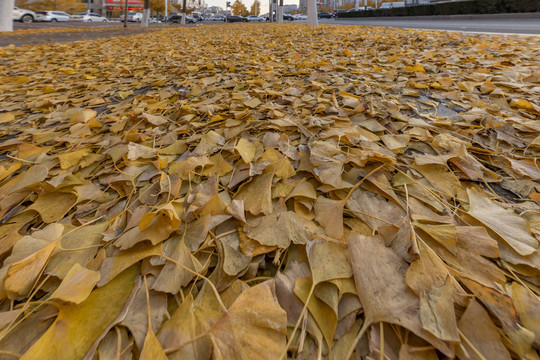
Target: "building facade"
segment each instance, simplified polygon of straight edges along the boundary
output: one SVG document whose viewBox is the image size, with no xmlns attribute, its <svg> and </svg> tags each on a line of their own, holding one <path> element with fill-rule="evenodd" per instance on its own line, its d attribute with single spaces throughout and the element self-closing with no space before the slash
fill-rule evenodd
<svg viewBox="0 0 540 360">
<path fill-rule="evenodd" d="M 295 4 L 288 4 L 283 6 L 283 10 L 285 13 L 289 13 L 298 11 L 298 6 Z"/>
</svg>

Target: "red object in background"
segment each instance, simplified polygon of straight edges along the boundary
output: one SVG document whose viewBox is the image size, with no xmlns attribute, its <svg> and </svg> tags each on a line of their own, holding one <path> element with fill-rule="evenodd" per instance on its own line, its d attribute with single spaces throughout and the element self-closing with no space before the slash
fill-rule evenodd
<svg viewBox="0 0 540 360">
<path fill-rule="evenodd" d="M 125 2 L 125 0 L 105 0 L 105 3 L 108 4 L 122 4 L 122 6 Z M 128 0 L 128 4 L 141 5 L 145 4 L 144 3 L 144 0 Z"/>
</svg>

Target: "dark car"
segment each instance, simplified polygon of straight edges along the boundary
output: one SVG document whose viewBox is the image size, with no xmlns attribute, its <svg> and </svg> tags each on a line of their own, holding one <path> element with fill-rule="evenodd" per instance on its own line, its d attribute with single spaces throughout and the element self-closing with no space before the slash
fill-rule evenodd
<svg viewBox="0 0 540 360">
<path fill-rule="evenodd" d="M 237 15 L 227 16 L 227 22 L 248 22 L 248 21 L 245 17 Z"/>
<path fill-rule="evenodd" d="M 292 15 L 288 14 L 283 14 L 283 20 L 293 21 L 294 19 Z"/>
<path fill-rule="evenodd" d="M 339 9 L 337 10 L 335 10 L 332 14 L 335 18 L 338 14 L 342 13 L 346 13 L 347 11 L 348 10 Z"/>
<path fill-rule="evenodd" d="M 319 19 L 324 18 L 332 19 L 333 18 L 331 14 L 322 12 L 320 13 L 318 13 L 317 16 Z"/>
<path fill-rule="evenodd" d="M 182 19 L 182 14 L 171 14 L 169 17 L 168 22 L 171 23 L 175 23 L 180 24 Z M 192 18 L 193 17 L 187 16 L 186 16 L 186 23 L 194 23 L 197 21 Z"/>
</svg>

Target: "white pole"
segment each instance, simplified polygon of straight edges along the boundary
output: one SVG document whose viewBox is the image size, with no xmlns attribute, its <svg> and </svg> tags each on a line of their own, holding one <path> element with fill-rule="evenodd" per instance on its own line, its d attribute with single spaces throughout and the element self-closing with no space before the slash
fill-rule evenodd
<svg viewBox="0 0 540 360">
<path fill-rule="evenodd" d="M 13 31 L 13 14 L 14 0 L 0 0 L 0 31 Z"/>
<path fill-rule="evenodd" d="M 358 10 L 359 8 L 359 0 L 355 0 L 355 10 Z"/>
<path fill-rule="evenodd" d="M 316 0 L 307 0 L 307 25 L 310 26 L 317 26 L 318 24 L 317 11 L 317 7 Z"/>
<path fill-rule="evenodd" d="M 165 0 L 165 19 L 168 23 L 168 0 Z"/>
</svg>

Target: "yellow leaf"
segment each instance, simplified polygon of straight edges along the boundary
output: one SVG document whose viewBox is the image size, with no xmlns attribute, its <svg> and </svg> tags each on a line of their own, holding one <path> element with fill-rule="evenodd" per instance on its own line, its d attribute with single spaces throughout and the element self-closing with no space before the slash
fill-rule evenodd
<svg viewBox="0 0 540 360">
<path fill-rule="evenodd" d="M 115 321 L 121 313 L 127 302 L 134 286 L 138 267 L 134 266 L 119 275 L 105 286 L 94 290 L 85 301 L 79 304 L 60 305 L 58 317 L 48 330 L 37 340 L 20 359 L 26 360 L 81 360 L 91 348 L 93 344 L 113 326 Z"/>
<path fill-rule="evenodd" d="M 238 152 L 246 164 L 252 161 L 255 155 L 256 148 L 254 144 L 243 138 L 242 137 L 236 145 L 235 148 Z"/>
<path fill-rule="evenodd" d="M 248 211 L 255 215 L 272 213 L 272 204 L 271 193 L 272 181 L 274 174 L 272 173 L 266 173 L 257 176 L 249 183 L 242 186 L 235 198 L 236 199 L 244 201 L 244 208 Z"/>
<path fill-rule="evenodd" d="M 67 152 L 60 154 L 58 157 L 60 161 L 60 167 L 65 170 L 73 166 L 78 164 L 82 159 L 83 157 L 91 152 L 91 150 L 86 148 L 84 148 L 79 150 Z"/>
<path fill-rule="evenodd" d="M 67 213 L 77 202 L 77 195 L 70 193 L 65 193 L 57 191 L 45 193 L 39 196 L 35 203 L 28 207 L 27 210 L 33 210 L 39 213 L 44 223 L 52 223 L 58 221 L 64 217 Z"/>
<path fill-rule="evenodd" d="M 214 344 L 213 359 L 218 360 L 259 359 L 276 360 L 286 351 L 287 314 L 280 306 L 277 300 L 273 282 L 268 281 L 250 288 L 243 292 L 230 307 L 228 312 L 213 326 L 209 333 Z"/>
<path fill-rule="evenodd" d="M 69 271 L 61 283 L 51 296 L 50 299 L 55 299 L 76 304 L 79 304 L 87 299 L 94 287 L 98 282 L 100 278 L 100 272 L 89 270 L 76 263 Z"/>
<path fill-rule="evenodd" d="M 59 224 L 51 224 L 42 230 L 36 232 L 31 236 L 19 240 L 22 249 L 25 241 L 31 245 L 41 247 L 39 250 L 10 265 L 3 280 L 5 289 L 8 296 L 12 299 L 18 299 L 28 295 L 34 285 L 35 281 L 40 275 L 48 260 L 60 240 L 64 226 Z M 13 257 L 20 256 L 14 250 Z"/>
<path fill-rule="evenodd" d="M 255 108 L 259 106 L 262 102 L 257 98 L 252 98 L 251 100 L 244 102 L 244 106 L 245 105 L 250 108 Z"/>
<path fill-rule="evenodd" d="M 528 101 L 522 99 L 518 99 L 518 100 L 513 99 L 511 102 L 511 106 L 516 107 L 520 109 L 531 111 L 534 111 L 534 108 L 532 104 Z"/>
<path fill-rule="evenodd" d="M 89 109 L 85 109 L 77 112 L 71 117 L 70 122 L 73 123 L 86 123 L 97 115 L 97 112 L 93 110 Z"/>
<path fill-rule="evenodd" d="M 406 71 L 419 72 L 425 73 L 426 71 L 422 65 L 418 64 L 417 64 L 413 66 L 406 66 Z"/>
<path fill-rule="evenodd" d="M 6 114 L 6 112 L 4 113 L 0 113 L 0 123 L 4 123 L 11 122 L 15 119 L 14 115 L 8 112 Z"/>
<path fill-rule="evenodd" d="M 168 359 L 161 345 L 156 336 L 150 326 L 146 337 L 144 343 L 140 358 L 142 360 L 166 360 Z"/>
</svg>

